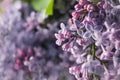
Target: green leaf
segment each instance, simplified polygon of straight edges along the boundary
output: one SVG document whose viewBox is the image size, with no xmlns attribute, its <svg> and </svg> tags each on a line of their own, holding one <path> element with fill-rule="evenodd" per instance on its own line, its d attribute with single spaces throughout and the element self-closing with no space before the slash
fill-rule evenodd
<svg viewBox="0 0 120 80">
<path fill-rule="evenodd" d="M 0 13 L 4 13 L 2 12 L 4 11 L 2 7 L 0 7 Z"/>
<path fill-rule="evenodd" d="M 50 0 L 50 1 L 46 9 L 46 14 L 51 15 L 53 15 L 53 12 L 54 0 Z"/>
<path fill-rule="evenodd" d="M 50 1 L 51 0 L 32 0 L 31 5 L 32 3 L 33 8 L 37 11 L 40 11 L 47 8 Z"/>
<path fill-rule="evenodd" d="M 53 15 L 53 10 L 54 0 L 21 0 L 24 2 L 30 2 L 33 7 L 36 11 L 40 11 L 44 9 L 46 10 L 46 14 L 49 15 Z"/>
<path fill-rule="evenodd" d="M 21 0 L 24 2 L 30 2 L 32 0 Z"/>
</svg>

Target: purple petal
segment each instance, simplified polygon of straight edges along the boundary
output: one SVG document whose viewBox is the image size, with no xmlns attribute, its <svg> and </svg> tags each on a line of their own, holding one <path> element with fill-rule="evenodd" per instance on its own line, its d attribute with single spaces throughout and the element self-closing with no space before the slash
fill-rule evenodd
<svg viewBox="0 0 120 80">
<path fill-rule="evenodd" d="M 85 28 L 86 28 L 87 31 L 93 31 L 93 26 L 89 25 L 91 24 L 86 24 Z"/>
<path fill-rule="evenodd" d="M 83 36 L 85 38 L 90 38 L 91 37 L 91 33 L 89 32 L 85 32 Z"/>
<path fill-rule="evenodd" d="M 74 20 L 75 26 L 79 28 L 83 28 L 84 26 L 84 24 L 77 20 Z"/>
<path fill-rule="evenodd" d="M 102 25 L 98 25 L 96 26 L 95 26 L 94 30 L 97 31 L 102 31 L 103 27 Z"/>
<path fill-rule="evenodd" d="M 82 36 L 83 35 L 83 31 L 80 29 L 77 30 L 78 35 Z"/>
</svg>

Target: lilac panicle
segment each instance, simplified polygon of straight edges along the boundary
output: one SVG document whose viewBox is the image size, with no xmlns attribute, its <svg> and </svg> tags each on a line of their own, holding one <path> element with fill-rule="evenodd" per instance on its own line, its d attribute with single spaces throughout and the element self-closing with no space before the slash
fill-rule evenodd
<svg viewBox="0 0 120 80">
<path fill-rule="evenodd" d="M 67 25 L 66 28 L 72 35 L 68 37 L 61 41 L 62 47 L 64 51 L 71 52 L 71 54 L 76 60 L 74 64 L 76 64 L 75 65 L 69 68 L 69 72 L 74 75 L 77 80 L 119 80 L 120 75 L 118 72 L 120 69 L 120 62 L 119 58 L 120 48 L 120 17 L 119 19 L 120 13 L 120 5 L 116 4 L 113 0 L 110 1 L 106 0 L 77 0 L 78 3 L 75 6 L 75 11 L 73 11 L 72 16 L 73 17 L 69 19 L 69 28 Z M 58 42 L 58 39 L 60 42 L 60 39 L 56 37 Z M 61 29 L 57 34 L 60 34 Z M 70 50 L 67 49 L 71 48 L 70 49 Z M 66 33 L 61 33 L 64 34 Z M 72 42 L 72 46 L 71 44 Z"/>
</svg>

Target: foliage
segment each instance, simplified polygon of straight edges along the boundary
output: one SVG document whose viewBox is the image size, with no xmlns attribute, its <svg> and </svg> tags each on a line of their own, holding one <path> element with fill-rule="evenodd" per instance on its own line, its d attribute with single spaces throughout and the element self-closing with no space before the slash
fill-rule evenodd
<svg viewBox="0 0 120 80">
<path fill-rule="evenodd" d="M 31 3 L 31 4 L 36 11 L 42 11 L 44 8 L 46 10 L 46 14 L 49 15 L 53 15 L 53 10 L 54 0 L 22 0 L 22 1 Z"/>
</svg>

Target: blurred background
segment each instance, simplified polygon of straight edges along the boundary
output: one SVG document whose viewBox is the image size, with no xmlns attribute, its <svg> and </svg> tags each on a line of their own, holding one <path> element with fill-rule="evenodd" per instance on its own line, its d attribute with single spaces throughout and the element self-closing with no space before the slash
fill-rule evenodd
<svg viewBox="0 0 120 80">
<path fill-rule="evenodd" d="M 56 40 L 54 36 L 54 33 L 58 31 L 60 27 L 60 23 L 63 22 L 66 24 L 68 23 L 68 19 L 71 17 L 71 13 L 74 9 L 74 5 L 76 4 L 76 0 L 0 0 L 0 80 L 75 80 L 74 76 L 70 75 L 68 71 L 69 67 L 74 64 L 74 58 L 68 53 L 63 52 L 55 43 Z"/>
</svg>

